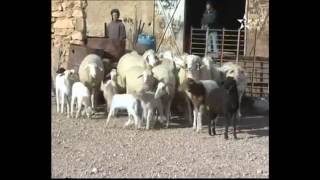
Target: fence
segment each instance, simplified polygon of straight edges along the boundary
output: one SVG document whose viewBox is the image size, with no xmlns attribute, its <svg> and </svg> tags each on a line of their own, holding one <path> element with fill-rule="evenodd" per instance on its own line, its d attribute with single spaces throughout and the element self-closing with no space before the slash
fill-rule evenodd
<svg viewBox="0 0 320 180">
<path fill-rule="evenodd" d="M 246 35 L 244 30 L 237 30 L 215 29 L 209 29 L 205 30 L 191 27 L 191 34 L 190 53 L 202 56 L 207 55 L 212 55 L 212 53 L 207 51 L 208 39 L 208 35 L 212 32 L 216 32 L 217 36 L 217 40 L 216 40 L 219 52 L 216 59 L 221 65 L 226 62 L 233 62 L 237 63 L 244 68 L 247 74 L 248 80 L 248 85 L 246 91 L 246 95 L 251 96 L 269 96 L 269 57 L 255 57 L 256 37 L 256 32 L 254 43 L 253 56 L 245 56 L 246 48 Z"/>
</svg>

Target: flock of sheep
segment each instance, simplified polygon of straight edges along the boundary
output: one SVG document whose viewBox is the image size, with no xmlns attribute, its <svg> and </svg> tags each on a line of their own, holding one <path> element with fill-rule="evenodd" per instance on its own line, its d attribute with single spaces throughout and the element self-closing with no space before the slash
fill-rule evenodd
<svg viewBox="0 0 320 180">
<path fill-rule="evenodd" d="M 64 113 L 64 105 L 66 102 L 68 118 L 74 116 L 74 104 L 77 106 L 76 119 L 85 114 L 89 119 L 94 114 L 96 106 L 95 98 L 97 91 L 101 90 L 107 103 L 106 110 L 107 115 L 106 126 L 119 109 L 126 109 L 128 113 L 128 120 L 125 126 L 133 125 L 137 128 L 141 128 L 145 122 L 146 129 L 150 129 L 151 123 L 158 121 L 168 127 L 170 123 L 171 111 L 171 105 L 175 96 L 178 95 L 184 98 L 183 104 L 186 108 L 185 115 L 189 121 L 193 121 L 193 129 L 199 132 L 201 131 L 203 118 L 209 118 L 209 135 L 215 134 L 215 126 L 218 115 L 226 116 L 225 139 L 228 139 L 228 127 L 232 119 L 234 131 L 234 138 L 236 138 L 236 120 L 241 117 L 240 109 L 241 99 L 247 86 L 246 78 L 246 74 L 243 68 L 237 64 L 230 62 L 225 63 L 221 67 L 213 61 L 213 59 L 207 56 L 202 58 L 198 56 L 185 53 L 181 55 L 177 55 L 169 51 L 156 53 L 152 50 L 148 50 L 141 56 L 135 51 L 126 54 L 121 57 L 116 68 L 109 72 L 105 67 L 101 58 L 94 54 L 87 55 L 81 63 L 78 72 L 72 69 L 58 68 L 57 75 L 55 81 L 57 112 Z M 83 105 L 85 110 L 81 111 Z"/>
</svg>

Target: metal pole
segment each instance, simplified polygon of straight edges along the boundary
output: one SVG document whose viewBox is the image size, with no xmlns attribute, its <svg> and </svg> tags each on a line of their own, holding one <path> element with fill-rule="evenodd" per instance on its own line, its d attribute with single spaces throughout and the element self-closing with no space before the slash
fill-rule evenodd
<svg viewBox="0 0 320 180">
<path fill-rule="evenodd" d="M 192 37 L 193 27 L 191 26 L 190 40 L 189 50 L 189 54 L 192 54 Z"/>
<path fill-rule="evenodd" d="M 239 55 L 239 51 L 240 39 L 240 34 L 241 30 L 239 27 L 238 31 L 238 35 L 237 44 L 237 49 L 236 60 L 236 64 L 238 64 Z"/>
<path fill-rule="evenodd" d="M 208 39 L 209 29 L 207 26 L 206 31 L 206 38 L 205 51 L 205 57 L 207 55 L 208 51 L 207 52 L 208 46 Z"/>
<path fill-rule="evenodd" d="M 251 87 L 251 96 L 253 96 L 254 79 L 255 68 L 255 64 L 256 56 L 255 57 L 256 51 L 256 46 L 257 32 L 257 27 L 255 30 L 254 46 L 253 53 L 254 53 L 253 56 L 253 67 L 252 76 L 251 80 L 252 78 Z"/>
<path fill-rule="evenodd" d="M 221 67 L 223 62 L 224 48 L 224 44 L 225 32 L 225 28 L 221 29 L 223 30 L 222 37 L 222 42 L 221 51 L 221 55 L 220 58 L 221 56 L 220 61 L 220 65 Z"/>
</svg>

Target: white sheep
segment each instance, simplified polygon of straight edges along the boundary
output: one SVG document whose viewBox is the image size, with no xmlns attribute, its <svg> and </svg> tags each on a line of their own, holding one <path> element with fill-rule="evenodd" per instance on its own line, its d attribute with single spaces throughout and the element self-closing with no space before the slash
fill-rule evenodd
<svg viewBox="0 0 320 180">
<path fill-rule="evenodd" d="M 142 68 L 144 67 L 135 66 L 126 72 L 125 77 L 126 89 L 126 93 L 131 94 L 129 93 L 138 92 L 144 89 L 147 90 L 154 90 L 156 87 L 156 79 L 154 78 L 151 70 L 147 68 L 148 69 Z M 145 76 L 142 75 L 145 74 Z M 148 83 L 143 83 L 146 82 Z"/>
<path fill-rule="evenodd" d="M 74 74 L 75 74 L 74 69 L 68 70 L 62 71 L 64 72 L 59 71 L 60 69 L 57 71 L 58 75 L 57 75 L 55 80 L 56 84 L 56 98 L 57 108 L 57 112 L 64 113 L 64 106 L 65 100 L 66 98 L 67 110 L 67 116 L 70 117 L 70 104 L 72 91 L 71 90 L 73 82 L 74 84 L 75 79 Z M 61 105 L 61 109 L 60 107 Z"/>
<path fill-rule="evenodd" d="M 120 58 L 117 66 L 118 76 L 117 80 L 120 87 L 123 91 L 126 87 L 126 83 L 125 85 L 126 80 L 125 79 L 127 71 L 131 69 L 133 67 L 140 66 L 138 67 L 146 68 L 147 66 L 151 66 L 151 67 L 159 63 L 159 60 L 155 55 L 153 50 L 148 50 L 142 55 L 144 56 L 141 56 L 134 51 L 130 53 L 128 53 L 124 55 Z"/>
<path fill-rule="evenodd" d="M 159 58 L 162 59 L 168 59 L 174 62 L 177 69 L 179 70 L 181 68 L 185 67 L 186 61 L 185 63 L 185 58 L 186 58 L 188 54 L 186 53 L 184 53 L 180 56 L 176 55 L 176 54 L 169 50 L 168 51 L 160 52 L 158 55 Z"/>
<path fill-rule="evenodd" d="M 116 94 L 118 94 L 117 76 L 117 74 L 116 69 L 112 69 L 110 73 L 111 79 L 104 83 L 104 81 L 101 82 L 101 85 L 100 89 L 103 93 L 104 98 L 107 103 L 106 110 L 106 112 L 109 112 L 112 100 L 112 97 Z"/>
<path fill-rule="evenodd" d="M 83 83 L 79 82 L 75 82 L 72 87 L 72 91 L 71 110 L 71 117 L 75 117 L 73 115 L 73 111 L 75 100 L 77 101 L 76 106 L 77 104 L 77 109 L 76 118 L 79 118 L 82 107 L 83 104 L 84 106 L 84 111 L 89 119 L 93 114 L 90 101 L 90 94 L 89 90 Z"/>
<path fill-rule="evenodd" d="M 80 80 L 83 84 L 89 88 L 91 94 L 91 98 L 92 108 L 95 109 L 95 97 L 96 91 L 100 88 L 100 84 L 104 77 L 104 67 L 103 63 L 101 59 L 98 55 L 94 54 L 89 54 L 84 58 L 79 67 L 79 74 Z"/>
<path fill-rule="evenodd" d="M 147 130 L 150 129 L 150 122 L 154 122 L 155 118 L 155 111 L 158 110 L 160 116 L 160 120 L 162 124 L 163 122 L 161 119 L 162 116 L 163 118 L 163 106 L 160 98 L 164 95 L 163 87 L 165 87 L 165 85 L 163 82 L 159 82 L 157 86 L 157 88 L 156 92 L 148 91 L 143 90 L 137 93 L 134 93 L 135 97 L 137 97 L 140 101 L 141 99 L 141 104 L 143 111 L 142 120 L 146 120 L 146 128 Z"/>
<path fill-rule="evenodd" d="M 106 123 L 106 127 L 108 126 L 108 122 L 109 123 L 112 116 L 115 116 L 116 110 L 121 109 L 126 109 L 128 113 L 128 120 L 125 126 L 129 125 L 132 121 L 132 117 L 136 128 L 140 128 L 141 126 L 141 121 L 138 115 L 138 99 L 132 95 L 130 94 L 115 94 L 112 99 L 110 110 L 108 115 Z"/>
<path fill-rule="evenodd" d="M 168 59 L 161 59 L 161 63 L 152 68 L 152 71 L 153 77 L 164 84 L 162 87 L 158 85 L 158 89 L 161 88 L 160 90 L 166 93 L 162 96 L 161 100 L 163 104 L 164 109 L 164 113 L 166 117 L 167 122 L 166 127 L 170 126 L 169 125 L 170 118 L 171 114 L 171 107 L 172 101 L 175 95 L 177 78 L 176 77 L 176 70 L 174 62 Z"/>
<path fill-rule="evenodd" d="M 224 74 L 225 77 L 230 77 L 234 78 L 237 83 L 238 94 L 239 100 L 239 107 L 237 113 L 237 117 L 239 121 L 241 116 L 242 116 L 240 111 L 241 107 L 241 100 L 243 95 L 244 95 L 247 85 L 247 75 L 244 69 L 244 68 L 237 64 L 232 62 L 226 62 L 228 63 L 224 63 L 220 68 L 217 69 L 220 71 Z"/>
</svg>

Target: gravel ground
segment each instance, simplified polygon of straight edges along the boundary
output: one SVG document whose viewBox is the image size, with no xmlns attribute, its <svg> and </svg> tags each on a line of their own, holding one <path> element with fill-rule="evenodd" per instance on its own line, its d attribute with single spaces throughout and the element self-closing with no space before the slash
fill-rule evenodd
<svg viewBox="0 0 320 180">
<path fill-rule="evenodd" d="M 238 133 L 238 140 L 234 140 L 232 134 L 232 128 L 229 128 L 229 140 L 224 140 L 223 135 L 224 128 L 223 127 L 224 121 L 223 117 L 219 120 L 217 130 L 217 136 L 209 136 L 207 126 L 203 126 L 202 133 L 198 134 L 193 131 L 191 127 L 186 127 L 183 119 L 178 119 L 172 120 L 168 129 L 141 130 L 127 129 L 123 129 L 122 126 L 128 117 L 124 116 L 116 118 L 116 123 L 114 127 L 104 128 L 106 117 L 99 112 L 92 120 L 88 119 L 68 119 L 66 116 L 56 113 L 56 106 L 54 102 L 52 104 L 52 178 L 74 178 L 131 177 L 143 178 L 196 177 L 227 178 L 227 177 L 238 178 L 269 178 L 269 118 L 264 116 L 256 117 L 244 117 L 238 127 L 242 131 Z"/>
</svg>

